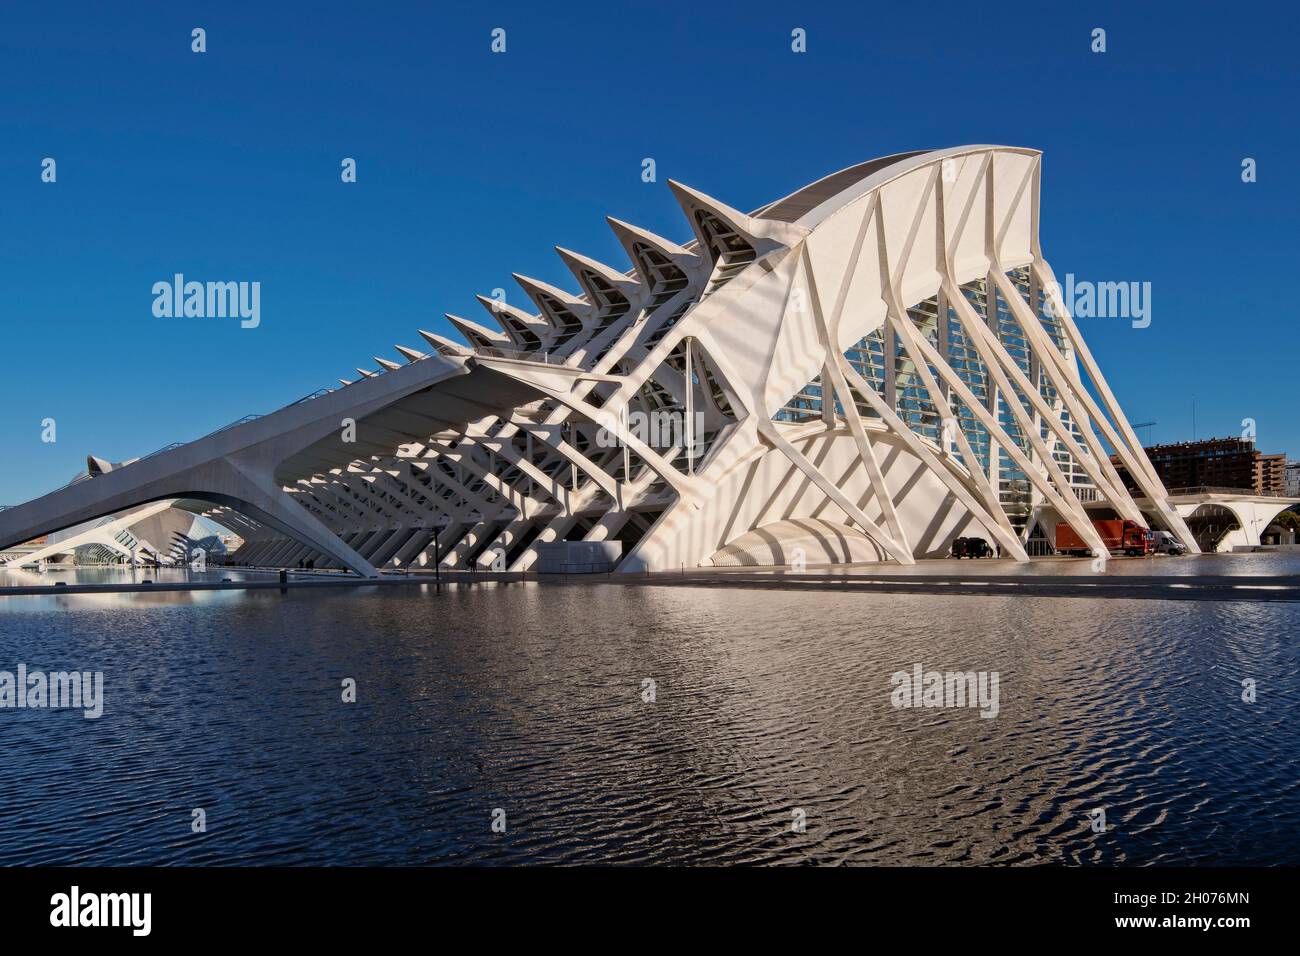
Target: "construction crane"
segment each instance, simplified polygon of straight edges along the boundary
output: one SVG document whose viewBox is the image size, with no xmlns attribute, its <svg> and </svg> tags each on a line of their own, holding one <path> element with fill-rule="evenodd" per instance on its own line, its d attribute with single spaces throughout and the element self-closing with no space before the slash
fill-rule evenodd
<svg viewBox="0 0 1300 956">
<path fill-rule="evenodd" d="M 1138 429 L 1145 428 L 1150 429 L 1159 422 L 1153 421 L 1149 421 L 1147 422 L 1135 423 L 1132 426 L 1135 431 Z M 1152 445 L 1152 434 L 1149 430 L 1143 445 L 1148 446 Z"/>
</svg>

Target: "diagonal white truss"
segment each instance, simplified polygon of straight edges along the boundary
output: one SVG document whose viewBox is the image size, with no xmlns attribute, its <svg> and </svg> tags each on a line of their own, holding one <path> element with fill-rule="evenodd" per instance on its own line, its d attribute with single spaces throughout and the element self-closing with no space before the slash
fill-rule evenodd
<svg viewBox="0 0 1300 956">
<path fill-rule="evenodd" d="M 431 353 L 398 346 L 404 364 L 383 359 L 319 403 L 334 410 L 355 392 L 357 444 L 348 447 L 329 437 L 329 415 L 283 453 L 263 450 L 277 439 L 268 415 L 259 427 L 266 443 L 241 454 L 201 467 L 220 478 L 209 500 L 239 524 L 246 543 L 235 559 L 286 566 L 307 559 L 362 571 L 440 561 L 450 567 L 529 568 L 545 541 L 620 539 L 626 554 L 621 571 L 751 561 L 783 563 L 811 548 L 808 560 L 914 560 L 944 554 L 956 535 L 986 536 L 1008 557 L 1025 562 L 1030 532 L 1067 521 L 1099 555 L 1105 550 L 1089 512 L 1101 506 L 1128 520 L 1165 527 L 1194 551 L 1197 545 L 1157 477 L 1072 317 L 1050 296 L 1055 280 L 1038 244 L 1040 153 L 1025 149 L 976 145 L 877 160 L 835 174 L 748 215 L 678 183 L 670 183 L 695 237 L 683 246 L 611 218 L 633 268 L 621 271 L 567 250 L 557 250 L 582 290 L 577 295 L 525 276 L 515 276 L 535 310 L 479 297 L 499 331 L 449 315 L 469 346 L 421 331 Z M 1114 453 L 1146 495 L 1143 513 L 1110 462 Z M 658 414 L 681 425 L 667 438 L 637 428 Z M 127 488 L 126 479 L 107 475 L 87 485 Z M 184 492 L 202 501 L 203 481 L 189 480 Z M 151 494 L 168 485 L 165 474 L 147 486 Z M 519 398 L 503 410 L 503 387 Z M 129 488 L 103 504 L 132 500 Z M 132 465 L 139 476 L 162 469 Z"/>
</svg>

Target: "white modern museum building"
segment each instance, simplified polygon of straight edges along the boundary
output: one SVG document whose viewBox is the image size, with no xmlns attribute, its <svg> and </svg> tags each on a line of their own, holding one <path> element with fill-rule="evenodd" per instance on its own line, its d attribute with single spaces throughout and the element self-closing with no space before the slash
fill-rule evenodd
<svg viewBox="0 0 1300 956">
<path fill-rule="evenodd" d="M 119 466 L 95 460 L 86 479 L 0 513 L 0 551 L 58 530 L 115 522 L 123 528 L 160 503 L 206 515 L 244 539 L 230 560 L 256 566 L 346 568 L 363 575 L 420 567 L 528 569 L 556 542 L 589 542 L 624 571 L 916 560 L 946 556 L 955 537 L 984 537 L 1003 557 L 1023 561 L 1049 551 L 1057 522 L 1068 522 L 1098 554 L 1105 551 L 1091 518 L 1120 518 L 1169 532 L 1196 551 L 1184 514 L 1165 491 L 1076 324 L 1054 293 L 1056 279 L 1039 245 L 1041 154 L 1028 148 L 973 146 L 889 156 L 837 172 L 748 214 L 672 182 L 692 237 L 681 244 L 611 218 L 629 263 L 611 266 L 566 249 L 556 250 L 574 278 L 571 291 L 518 275 L 518 301 L 485 298 L 481 321 L 448 316 L 464 343 L 423 331 L 421 342 L 279 410 Z M 1114 453 L 1142 492 L 1131 495 L 1110 459 Z"/>
</svg>

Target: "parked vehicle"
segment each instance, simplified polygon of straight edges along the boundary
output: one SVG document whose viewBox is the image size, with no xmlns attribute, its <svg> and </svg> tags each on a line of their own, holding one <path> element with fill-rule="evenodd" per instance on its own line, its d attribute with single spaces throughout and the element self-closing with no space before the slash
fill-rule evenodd
<svg viewBox="0 0 1300 956">
<path fill-rule="evenodd" d="M 1181 555 L 1187 552 L 1186 546 L 1178 540 L 1168 531 L 1153 531 L 1153 549 L 1155 553 L 1170 555 Z"/>
<path fill-rule="evenodd" d="M 959 559 L 966 557 L 974 559 L 994 556 L 994 551 L 985 539 L 977 537 L 958 537 L 952 543 L 952 557 Z"/>
<path fill-rule="evenodd" d="M 1108 551 L 1112 554 L 1122 553 L 1129 556 L 1139 556 L 1153 553 L 1155 542 L 1154 534 L 1149 530 L 1128 519 L 1105 519 L 1092 521 L 1093 526 Z M 1056 550 L 1064 554 L 1086 556 L 1092 553 L 1091 548 L 1068 523 L 1062 522 L 1056 527 Z"/>
</svg>

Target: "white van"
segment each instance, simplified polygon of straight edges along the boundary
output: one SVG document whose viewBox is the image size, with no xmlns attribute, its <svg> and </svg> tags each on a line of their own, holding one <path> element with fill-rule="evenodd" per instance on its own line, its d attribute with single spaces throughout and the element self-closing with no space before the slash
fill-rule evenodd
<svg viewBox="0 0 1300 956">
<path fill-rule="evenodd" d="M 1153 552 L 1157 554 L 1178 555 L 1185 554 L 1188 549 L 1169 532 L 1157 530 L 1152 532 L 1154 537 Z"/>
</svg>

